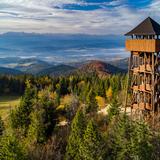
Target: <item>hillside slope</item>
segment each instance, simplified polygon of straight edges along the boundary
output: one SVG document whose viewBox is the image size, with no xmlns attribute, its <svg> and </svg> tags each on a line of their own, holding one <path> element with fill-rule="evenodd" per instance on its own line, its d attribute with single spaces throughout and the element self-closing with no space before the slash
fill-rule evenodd
<svg viewBox="0 0 160 160">
<path fill-rule="evenodd" d="M 80 73 L 81 72 L 92 73 L 94 72 L 101 76 L 109 75 L 110 74 L 125 73 L 125 70 L 119 68 L 107 63 L 100 61 L 94 60 L 96 61 L 91 61 L 86 64 L 85 64 L 79 68 Z"/>
<path fill-rule="evenodd" d="M 38 73 L 38 75 L 46 75 L 55 76 L 66 75 L 71 73 L 75 71 L 77 69 L 71 66 L 65 65 L 56 65 L 58 66 L 53 66 L 49 68 L 45 69 Z"/>
<path fill-rule="evenodd" d="M 18 70 L 9 68 L 1 67 L 0 68 L 0 74 L 14 75 L 17 75 L 24 74 L 24 73 Z"/>
</svg>

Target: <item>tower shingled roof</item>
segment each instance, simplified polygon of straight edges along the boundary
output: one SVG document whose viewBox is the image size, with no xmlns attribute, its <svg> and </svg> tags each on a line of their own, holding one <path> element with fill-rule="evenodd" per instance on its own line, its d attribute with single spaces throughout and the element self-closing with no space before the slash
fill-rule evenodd
<svg viewBox="0 0 160 160">
<path fill-rule="evenodd" d="M 147 18 L 136 27 L 132 30 L 129 32 L 125 34 L 125 36 L 138 35 L 160 35 L 160 24 L 159 24 L 151 18 L 149 17 Z"/>
</svg>

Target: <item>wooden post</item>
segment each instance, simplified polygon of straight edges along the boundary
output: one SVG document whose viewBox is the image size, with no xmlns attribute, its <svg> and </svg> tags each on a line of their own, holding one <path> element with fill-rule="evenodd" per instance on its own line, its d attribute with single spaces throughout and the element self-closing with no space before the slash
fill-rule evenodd
<svg viewBox="0 0 160 160">
<path fill-rule="evenodd" d="M 153 127 L 155 124 L 155 101 L 154 103 L 155 99 L 155 74 L 154 76 L 155 72 L 155 68 L 154 57 L 154 53 L 152 53 L 152 100 L 153 114 Z"/>
<path fill-rule="evenodd" d="M 129 86 L 130 75 L 132 62 L 132 53 L 131 51 L 131 55 L 129 59 L 128 72 L 127 83 L 126 92 L 125 105 L 125 115 L 127 110 L 128 94 Z"/>
</svg>

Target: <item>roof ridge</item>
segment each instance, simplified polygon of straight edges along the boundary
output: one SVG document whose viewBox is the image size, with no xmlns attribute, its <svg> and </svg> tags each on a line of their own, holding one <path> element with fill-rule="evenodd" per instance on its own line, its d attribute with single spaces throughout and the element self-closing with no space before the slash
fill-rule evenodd
<svg viewBox="0 0 160 160">
<path fill-rule="evenodd" d="M 152 22 L 154 22 L 154 21 L 151 17 L 147 17 L 149 18 L 151 22 L 152 28 L 155 34 L 156 34 L 156 31 L 155 30 Z"/>
<path fill-rule="evenodd" d="M 135 35 L 160 35 L 160 24 L 158 23 L 150 17 L 148 17 L 144 20 L 129 32 L 125 34 L 126 36 Z"/>
</svg>

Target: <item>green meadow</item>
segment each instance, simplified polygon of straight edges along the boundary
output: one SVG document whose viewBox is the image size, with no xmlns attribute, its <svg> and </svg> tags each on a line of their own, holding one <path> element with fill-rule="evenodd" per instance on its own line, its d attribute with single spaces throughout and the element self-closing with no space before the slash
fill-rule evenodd
<svg viewBox="0 0 160 160">
<path fill-rule="evenodd" d="M 11 110 L 13 109 L 19 104 L 20 100 L 20 96 L 15 96 L 11 95 L 13 96 L 9 95 L 10 96 L 4 95 L 6 96 L 0 96 L 0 116 L 2 116 L 2 119 L 5 120 L 8 116 Z"/>
</svg>

